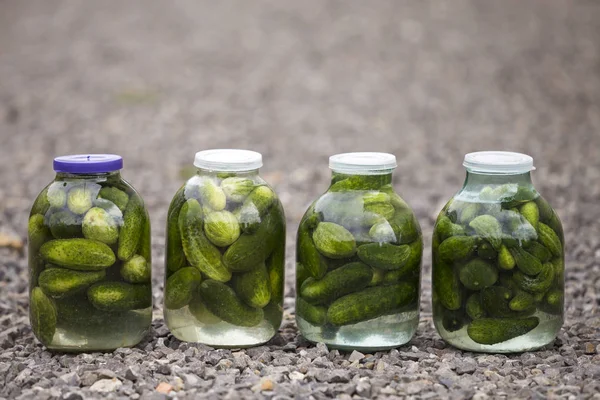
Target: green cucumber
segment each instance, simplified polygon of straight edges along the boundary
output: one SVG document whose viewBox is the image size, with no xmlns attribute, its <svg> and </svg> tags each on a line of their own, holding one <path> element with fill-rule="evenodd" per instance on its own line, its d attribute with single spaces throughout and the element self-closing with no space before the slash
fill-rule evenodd
<svg viewBox="0 0 600 400">
<path fill-rule="evenodd" d="M 353 262 L 329 272 L 320 280 L 315 280 L 309 279 L 303 284 L 300 290 L 300 295 L 308 302 L 312 304 L 325 304 L 345 295 L 365 288 L 371 281 L 373 274 L 371 267 L 360 262 Z"/>
<path fill-rule="evenodd" d="M 388 270 L 396 270 L 403 269 L 405 273 L 410 272 L 409 268 L 411 269 L 415 267 L 414 259 L 411 264 L 408 264 L 409 259 L 411 259 L 411 247 L 407 245 L 395 245 L 388 243 L 370 243 L 359 246 L 357 253 L 358 257 L 365 263 L 373 267 Z M 408 269 L 404 267 L 408 265 Z"/>
<path fill-rule="evenodd" d="M 44 294 L 41 288 L 37 287 L 31 291 L 30 298 L 30 320 L 33 332 L 40 342 L 47 346 L 52 343 L 57 324 L 57 312 L 54 302 Z"/>
<path fill-rule="evenodd" d="M 260 324 L 264 316 L 262 309 L 248 306 L 238 297 L 233 289 L 223 283 L 210 279 L 201 283 L 199 289 L 200 296 L 209 311 L 216 316 L 233 325 L 245 327 L 252 327 Z"/>
<path fill-rule="evenodd" d="M 467 328 L 467 332 L 470 338 L 477 343 L 487 345 L 492 345 L 504 342 L 509 340 L 526 334 L 536 328 L 540 320 L 536 317 L 523 318 L 525 319 L 505 318 L 483 318 L 472 321 Z"/>
<path fill-rule="evenodd" d="M 352 324 L 372 319 L 398 310 L 405 306 L 417 301 L 417 290 L 415 286 L 405 282 L 402 282 L 397 284 L 386 286 L 369 287 L 361 291 L 350 294 L 337 299 L 329 306 L 327 314 L 327 320 L 335 326 L 340 326 Z"/>
<path fill-rule="evenodd" d="M 164 304 L 166 309 L 179 309 L 189 304 L 195 291 L 202 281 L 202 276 L 198 269 L 193 267 L 182 267 L 174 273 L 166 280 L 164 294 Z"/>
<path fill-rule="evenodd" d="M 95 308 L 104 311 L 126 311 L 131 310 L 144 309 L 152 306 L 152 295 L 150 285 L 140 285 L 121 282 L 102 282 L 92 285 L 87 292 L 89 300 Z"/>
<path fill-rule="evenodd" d="M 128 260 L 135 255 L 138 249 L 144 226 L 145 220 L 147 216 L 141 197 L 134 193 L 130 199 L 123 214 L 123 224 L 120 229 L 118 240 L 118 248 L 117 255 L 120 260 L 124 261 Z"/>
<path fill-rule="evenodd" d="M 40 287 L 45 294 L 53 298 L 60 298 L 67 297 L 80 291 L 95 283 L 104 279 L 106 275 L 105 270 L 88 272 L 76 271 L 60 268 L 48 268 L 40 273 L 38 281 Z"/>
<path fill-rule="evenodd" d="M 41 246 L 40 251 L 42 258 L 48 262 L 71 269 L 85 271 L 96 271 L 104 269 L 114 264 L 116 260 L 113 252 L 109 246 L 104 243 L 87 239 L 76 238 L 74 239 L 59 239 L 48 241 Z"/>
<path fill-rule="evenodd" d="M 238 297 L 249 306 L 259 308 L 265 307 L 271 301 L 271 291 L 268 271 L 264 263 L 261 264 L 249 272 L 238 274 L 232 279 L 233 287 Z"/>
</svg>

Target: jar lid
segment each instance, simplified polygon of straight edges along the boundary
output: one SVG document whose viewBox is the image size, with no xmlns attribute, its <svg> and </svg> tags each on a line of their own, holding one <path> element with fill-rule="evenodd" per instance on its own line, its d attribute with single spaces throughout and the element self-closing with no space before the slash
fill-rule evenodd
<svg viewBox="0 0 600 400">
<path fill-rule="evenodd" d="M 195 156 L 194 166 L 211 171 L 232 172 L 236 172 L 249 171 L 258 169 L 263 166 L 262 159 L 262 155 L 255 151 L 236 149 L 214 149 L 197 152 Z"/>
<path fill-rule="evenodd" d="M 528 155 L 514 152 L 496 151 L 483 151 L 470 153 L 465 155 L 463 164 L 469 172 L 496 174 L 519 174 L 526 173 L 536 168 L 533 165 L 533 158 Z"/>
<path fill-rule="evenodd" d="M 376 152 L 354 152 L 350 153 L 345 153 L 334 155 L 329 158 L 329 168 L 336 172 L 347 174 L 368 174 L 373 175 L 390 173 L 397 165 L 396 158 L 393 154 Z"/>
<path fill-rule="evenodd" d="M 53 162 L 53 167 L 56 172 L 60 172 L 76 174 L 99 173 L 105 173 L 119 170 L 123 168 L 123 160 L 121 156 L 113 154 L 81 154 L 79 155 L 71 155 L 56 157 Z"/>
</svg>

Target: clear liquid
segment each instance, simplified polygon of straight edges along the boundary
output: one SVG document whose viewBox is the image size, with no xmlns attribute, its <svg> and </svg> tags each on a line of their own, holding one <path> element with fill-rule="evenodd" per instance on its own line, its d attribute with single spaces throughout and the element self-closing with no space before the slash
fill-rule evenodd
<svg viewBox="0 0 600 400">
<path fill-rule="evenodd" d="M 297 316 L 296 320 L 299 328 L 305 338 L 313 343 L 322 342 L 331 348 L 343 350 L 374 351 L 385 350 L 398 347 L 410 341 L 417 329 L 419 317 L 419 312 L 415 310 L 380 317 L 350 325 L 341 326 L 337 329 L 326 326 L 316 326 Z"/>
<path fill-rule="evenodd" d="M 71 321 L 58 324 L 52 342 L 47 349 L 69 352 L 92 351 L 110 351 L 120 347 L 132 347 L 139 343 L 147 333 L 152 319 L 152 306 L 145 309 L 130 311 L 113 319 L 108 313 L 105 320 L 91 324 L 84 313 L 78 321 Z"/>
<path fill-rule="evenodd" d="M 265 318 L 258 325 L 251 327 L 243 327 L 234 325 L 221 320 L 208 324 L 198 321 L 189 310 L 188 306 L 175 310 L 165 310 L 165 317 L 166 323 L 173 335 L 181 341 L 202 343 L 213 347 L 226 348 L 237 348 L 250 347 L 266 343 L 276 334 L 281 322 L 281 311 L 277 310 L 270 311 L 265 309 Z"/>
<path fill-rule="evenodd" d="M 560 315 L 554 315 L 542 312 L 538 312 L 533 315 L 538 317 L 540 321 L 538 326 L 528 333 L 503 342 L 492 345 L 485 345 L 474 342 L 467 334 L 468 323 L 457 331 L 451 332 L 444 329 L 441 318 L 434 319 L 435 326 L 441 337 L 450 344 L 462 350 L 471 351 L 495 353 L 505 353 L 522 352 L 535 350 L 553 342 L 563 324 L 563 317 Z"/>
</svg>

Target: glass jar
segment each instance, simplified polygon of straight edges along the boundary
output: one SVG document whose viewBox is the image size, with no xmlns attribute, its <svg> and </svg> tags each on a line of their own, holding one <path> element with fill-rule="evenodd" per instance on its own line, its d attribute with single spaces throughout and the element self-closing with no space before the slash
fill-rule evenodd
<svg viewBox="0 0 600 400">
<path fill-rule="evenodd" d="M 28 237 L 30 292 L 30 320 L 34 334 L 48 349 L 64 351 L 104 351 L 138 344 L 150 327 L 152 315 L 150 221 L 142 199 L 132 187 L 121 178 L 122 157 L 114 155 L 75 155 L 54 158 L 55 179 L 38 196 L 31 210 L 28 227 Z"/>
<path fill-rule="evenodd" d="M 439 215 L 433 232 L 433 316 L 436 329 L 445 341 L 460 349 L 484 352 L 518 352 L 536 349 L 553 341 L 563 323 L 564 271 L 564 243 L 562 225 L 556 213 L 534 188 L 530 174 L 533 169 L 533 158 L 523 154 L 506 152 L 478 152 L 465 155 L 464 165 L 468 172 L 463 188 L 448 202 Z"/>
<path fill-rule="evenodd" d="M 164 315 L 167 325 L 175 337 L 183 341 L 198 342 L 217 347 L 249 347 L 267 342 L 275 335 L 281 323 L 283 308 L 285 249 L 285 219 L 282 206 L 274 191 L 259 175 L 258 171 L 262 164 L 262 155 L 253 151 L 220 149 L 197 152 L 194 164 L 198 169 L 196 175 L 189 179 L 175 195 L 168 212 L 167 222 L 166 275 L 164 297 Z"/>
<path fill-rule="evenodd" d="M 421 229 L 411 209 L 392 188 L 392 173 L 396 166 L 395 156 L 383 153 L 345 153 L 330 157 L 329 165 L 333 172 L 329 189 L 311 205 L 300 222 L 297 241 L 296 320 L 302 335 L 311 342 L 323 342 L 333 348 L 370 351 L 396 347 L 408 342 L 416 331 L 419 317 L 419 298 L 422 245 Z"/>
</svg>

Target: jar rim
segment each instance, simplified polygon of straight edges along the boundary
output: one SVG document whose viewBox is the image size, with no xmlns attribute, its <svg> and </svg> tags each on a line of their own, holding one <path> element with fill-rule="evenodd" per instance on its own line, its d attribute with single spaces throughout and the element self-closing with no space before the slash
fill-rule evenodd
<svg viewBox="0 0 600 400">
<path fill-rule="evenodd" d="M 249 171 L 258 169 L 263 166 L 261 153 L 249 150 L 237 149 L 211 149 L 197 152 L 195 155 L 194 166 L 211 171 L 230 172 L 236 172 Z"/>
<path fill-rule="evenodd" d="M 348 153 L 342 153 L 330 156 L 329 161 L 329 168 L 335 172 L 347 174 L 366 174 L 375 175 L 391 173 L 397 166 L 395 155 L 389 153 L 375 152 L 352 152 Z"/>
<path fill-rule="evenodd" d="M 466 154 L 464 158 L 463 165 L 469 172 L 496 174 L 521 174 L 529 172 L 536 169 L 533 165 L 533 158 L 526 154 L 514 152 L 502 151 L 480 151 Z"/>
</svg>

